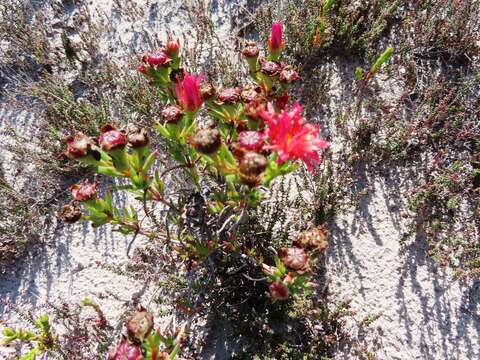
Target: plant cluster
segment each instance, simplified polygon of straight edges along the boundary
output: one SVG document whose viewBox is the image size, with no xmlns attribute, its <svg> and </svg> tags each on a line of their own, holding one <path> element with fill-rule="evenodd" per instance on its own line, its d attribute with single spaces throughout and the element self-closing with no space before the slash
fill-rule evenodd
<svg viewBox="0 0 480 360">
<path fill-rule="evenodd" d="M 329 143 L 319 137 L 319 127 L 306 122 L 298 102 L 290 104 L 288 91 L 300 75 L 289 65 L 280 61 L 284 45 L 282 24 L 274 22 L 265 56 L 261 56 L 257 43 L 248 42 L 242 53 L 246 60 L 251 80 L 241 88 L 219 88 L 210 83 L 201 75 L 192 74 L 182 68 L 179 40 L 168 38 L 165 46 L 142 56 L 138 70 L 156 90 L 164 106 L 154 128 L 162 138 L 161 148 L 151 143 L 149 129 L 130 124 L 119 130 L 112 122 L 100 127 L 98 139 L 94 139 L 81 132 L 67 138 L 66 156 L 94 167 L 98 174 L 120 178 L 121 182 L 112 190 L 128 192 L 139 202 L 139 206 L 117 207 L 113 201 L 111 189 L 102 197 L 97 189 L 98 182 L 86 180 L 70 188 L 74 201 L 63 207 L 58 217 L 71 224 L 80 219 L 91 222 L 94 227 L 110 224 L 125 235 L 143 235 L 151 239 L 164 238 L 164 243 L 182 259 L 191 271 L 208 259 L 239 253 L 255 261 L 264 271 L 270 283 L 269 290 L 273 300 L 286 300 L 310 287 L 311 260 L 326 248 L 325 232 L 307 231 L 296 239 L 290 247 L 283 247 L 274 253 L 261 251 L 269 244 L 258 244 L 246 238 L 245 221 L 271 187 L 274 179 L 292 173 L 302 161 L 311 172 L 321 163 L 320 151 L 328 147 Z M 167 174 L 175 171 L 181 171 L 188 184 L 188 192 L 179 196 L 171 195 L 166 184 Z M 159 226 L 153 207 L 160 203 L 166 221 L 177 229 L 175 236 L 170 230 L 170 226 Z M 174 164 L 162 170 L 155 167 L 161 154 L 170 156 Z M 128 347 L 128 339 L 124 339 L 119 348 Z"/>
</svg>

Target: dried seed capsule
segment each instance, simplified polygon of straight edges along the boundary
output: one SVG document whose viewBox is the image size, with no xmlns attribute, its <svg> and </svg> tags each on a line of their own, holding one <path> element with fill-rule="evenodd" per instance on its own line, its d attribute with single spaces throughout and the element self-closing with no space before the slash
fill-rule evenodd
<svg viewBox="0 0 480 360">
<path fill-rule="evenodd" d="M 215 152 L 220 148 L 221 144 L 221 139 L 220 132 L 216 129 L 201 129 L 194 134 L 191 140 L 192 144 L 197 151 L 204 154 L 211 154 Z"/>
<path fill-rule="evenodd" d="M 63 207 L 58 214 L 58 218 L 62 221 L 66 223 L 74 223 L 78 221 L 81 217 L 82 213 L 79 207 L 74 203 L 71 203 L 64 206 Z"/>
<path fill-rule="evenodd" d="M 171 124 L 175 124 L 179 122 L 182 117 L 184 113 L 182 109 L 177 106 L 173 105 L 169 105 L 164 108 L 161 112 L 161 116 L 165 122 L 166 123 Z"/>
<path fill-rule="evenodd" d="M 242 158 L 240 162 L 239 168 L 241 173 L 245 175 L 256 176 L 263 172 L 266 168 L 268 164 L 268 161 L 266 157 L 260 154 L 254 152 L 250 152 L 245 154 Z"/>
</svg>

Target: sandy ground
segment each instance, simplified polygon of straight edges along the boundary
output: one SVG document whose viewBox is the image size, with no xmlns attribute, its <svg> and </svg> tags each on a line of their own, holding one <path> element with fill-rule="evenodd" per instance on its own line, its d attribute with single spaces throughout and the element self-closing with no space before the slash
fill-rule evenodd
<svg viewBox="0 0 480 360">
<path fill-rule="evenodd" d="M 351 297 L 358 314 L 382 314 L 374 323 L 375 333 L 369 336 L 380 359 L 398 359 L 459 360 L 480 359 L 480 282 L 462 284 L 452 281 L 448 273 L 436 266 L 426 255 L 425 240 L 418 236 L 415 241 L 402 246 L 400 241 L 406 229 L 406 221 L 399 210 L 404 201 L 402 194 L 408 187 L 408 172 L 400 175 L 395 173 L 385 176 L 364 176 L 363 184 L 369 191 L 357 208 L 338 215 L 332 225 L 331 242 L 327 257 L 328 273 L 334 291 L 342 297 Z M 0 278 L 0 297 L 37 313 L 43 313 L 46 303 L 77 302 L 87 296 L 99 302 L 110 320 L 114 323 L 126 308 L 129 301 L 138 296 L 148 301 L 153 289 L 141 286 L 130 278 L 108 270 L 104 264 L 121 264 L 127 261 L 126 250 L 128 239 L 105 228 L 95 230 L 86 225 L 78 224 L 55 233 L 45 246 L 37 248 L 26 260 Z M 94 4 L 111 18 L 110 26 L 118 30 L 102 43 L 103 52 L 120 39 L 129 46 L 140 47 L 143 33 L 163 33 L 168 29 L 179 33 L 184 29 L 187 17 L 179 2 L 169 1 L 149 2 L 138 7 L 146 11 L 142 20 L 133 23 L 113 9 L 110 1 L 99 1 Z M 214 3 L 212 16 L 222 38 L 226 39 L 230 36 L 231 20 L 240 4 L 226 0 Z M 18 128 L 28 127 L 27 114 L 17 114 L 1 111 L 0 124 L 11 123 Z M 348 87 L 351 80 L 338 76 L 331 76 L 332 95 L 337 95 L 340 103 L 342 90 Z M 13 324 L 24 324 L 18 316 L 0 304 L 1 319 Z M 204 358 L 228 359 L 228 350 L 206 352 Z M 211 338 L 213 347 L 227 348 L 223 336 Z M 342 69 L 334 67 L 328 71 L 342 73 Z"/>
</svg>

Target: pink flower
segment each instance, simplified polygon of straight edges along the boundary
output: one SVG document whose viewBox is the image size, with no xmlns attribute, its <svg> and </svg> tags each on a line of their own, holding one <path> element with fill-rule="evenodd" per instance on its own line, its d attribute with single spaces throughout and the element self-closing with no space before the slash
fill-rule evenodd
<svg viewBox="0 0 480 360">
<path fill-rule="evenodd" d="M 270 52 L 279 52 L 284 46 L 283 38 L 282 37 L 283 29 L 283 25 L 279 22 L 274 22 L 272 25 L 270 38 L 268 41 L 268 45 Z"/>
<path fill-rule="evenodd" d="M 112 124 L 108 124 L 103 126 L 100 130 L 101 134 L 98 140 L 101 147 L 104 151 L 108 151 L 120 148 L 126 145 L 127 141 L 126 137 L 124 132 L 118 131 Z"/>
<path fill-rule="evenodd" d="M 111 351 L 108 357 L 109 360 L 141 360 L 143 357 L 140 345 L 131 344 L 124 336 L 117 348 Z"/>
<path fill-rule="evenodd" d="M 77 184 L 70 186 L 70 190 L 74 199 L 78 201 L 84 201 L 89 200 L 95 197 L 97 193 L 97 182 L 95 182 L 95 181 L 91 183 L 87 180 L 86 180 L 81 184 Z"/>
<path fill-rule="evenodd" d="M 242 148 L 243 148 L 250 151 L 260 151 L 262 148 L 264 144 L 264 136 L 261 132 L 255 131 L 244 131 L 239 133 L 238 138 L 238 142 Z"/>
<path fill-rule="evenodd" d="M 276 151 L 278 155 L 278 163 L 282 163 L 288 160 L 302 160 L 312 172 L 314 165 L 320 163 L 319 151 L 329 146 L 328 142 L 318 137 L 320 129 L 318 126 L 305 123 L 305 118 L 301 116 L 302 107 L 296 101 L 289 111 L 283 110 L 279 113 L 275 113 L 274 109 L 271 103 L 268 104 L 267 111 L 262 111 L 260 114 L 269 127 L 266 130 L 266 136 L 268 140 L 268 144 L 264 149 Z"/>
<path fill-rule="evenodd" d="M 171 59 L 165 52 L 161 50 L 157 50 L 156 52 L 150 53 L 146 56 L 146 60 L 150 66 L 154 67 L 163 65 L 168 62 L 172 60 Z"/>
<path fill-rule="evenodd" d="M 176 94 L 179 102 L 185 111 L 192 112 L 198 111 L 201 106 L 203 102 L 200 89 L 200 85 L 203 79 L 203 75 L 192 75 L 185 71 L 183 79 L 176 84 Z"/>
</svg>

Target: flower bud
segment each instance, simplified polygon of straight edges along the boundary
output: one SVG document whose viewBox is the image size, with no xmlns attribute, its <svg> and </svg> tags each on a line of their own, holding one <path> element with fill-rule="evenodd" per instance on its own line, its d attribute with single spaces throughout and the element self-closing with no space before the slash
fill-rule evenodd
<svg viewBox="0 0 480 360">
<path fill-rule="evenodd" d="M 246 43 L 246 47 L 243 49 L 242 54 L 247 58 L 254 58 L 258 57 L 259 53 L 259 49 L 257 45 L 254 41 L 249 41 Z"/>
<path fill-rule="evenodd" d="M 276 22 L 272 24 L 271 31 L 271 35 L 268 41 L 268 46 L 271 53 L 276 53 L 280 51 L 284 46 L 283 35 L 283 26 L 280 22 Z"/>
<path fill-rule="evenodd" d="M 272 61 L 262 61 L 261 64 L 261 69 L 262 73 L 263 73 L 270 76 L 274 76 L 279 74 L 281 70 L 281 66 L 279 63 Z"/>
<path fill-rule="evenodd" d="M 152 53 L 148 53 L 146 56 L 146 61 L 150 66 L 155 67 L 163 65 L 171 61 L 171 58 L 161 49 L 158 50 Z"/>
<path fill-rule="evenodd" d="M 220 132 L 216 129 L 212 129 L 202 129 L 196 132 L 192 137 L 191 142 L 195 149 L 199 152 L 203 154 L 211 154 L 215 152 L 220 148 L 221 144 L 221 139 Z"/>
<path fill-rule="evenodd" d="M 269 285 L 269 290 L 272 297 L 277 300 L 287 300 L 289 297 L 289 290 L 287 286 L 281 281 L 276 281 Z"/>
<path fill-rule="evenodd" d="M 202 83 L 200 87 L 201 98 L 206 101 L 207 100 L 211 98 L 216 95 L 216 90 L 214 86 L 209 82 L 206 81 Z"/>
<path fill-rule="evenodd" d="M 264 171 L 268 165 L 268 161 L 266 157 L 262 155 L 255 152 L 249 152 L 244 155 L 240 161 L 239 169 L 242 174 L 247 175 L 258 175 Z"/>
<path fill-rule="evenodd" d="M 81 132 L 78 132 L 74 137 L 70 135 L 66 137 L 67 148 L 65 152 L 66 156 L 72 159 L 79 158 L 87 156 L 88 152 L 91 148 L 93 144 L 93 140 Z"/>
<path fill-rule="evenodd" d="M 58 214 L 58 218 L 62 221 L 66 223 L 70 223 L 71 224 L 76 222 L 81 218 L 82 214 L 82 213 L 79 207 L 74 203 L 71 203 L 64 206 L 63 207 Z"/>
<path fill-rule="evenodd" d="M 260 100 L 260 87 L 256 86 L 252 84 L 247 84 L 242 90 L 240 95 L 243 102 L 248 103 L 253 101 Z"/>
<path fill-rule="evenodd" d="M 170 37 L 167 38 L 166 49 L 166 54 L 172 58 L 174 58 L 178 56 L 180 45 L 180 40 L 177 38 L 176 40 L 172 40 L 174 39 Z"/>
<path fill-rule="evenodd" d="M 287 65 L 281 70 L 279 78 L 281 82 L 290 84 L 291 83 L 298 80 L 300 78 L 297 72 L 289 65 Z"/>
<path fill-rule="evenodd" d="M 238 101 L 240 97 L 240 90 L 237 88 L 228 88 L 221 91 L 220 92 L 217 97 L 218 101 L 223 104 L 230 104 L 238 102 Z"/>
<path fill-rule="evenodd" d="M 173 105 L 169 105 L 164 108 L 161 112 L 161 116 L 165 122 L 165 123 L 170 124 L 174 124 L 178 123 L 184 114 L 183 110 L 177 106 Z"/>
<path fill-rule="evenodd" d="M 131 148 L 140 148 L 145 146 L 148 145 L 149 141 L 149 137 L 147 132 L 145 128 L 141 128 L 133 124 L 128 124 L 125 130 L 127 142 L 128 144 Z"/>
<path fill-rule="evenodd" d="M 86 178 L 82 184 L 75 184 L 70 187 L 70 190 L 74 199 L 77 201 L 84 201 L 89 200 L 97 196 L 97 182 L 95 181 L 91 183 L 90 183 Z"/>
<path fill-rule="evenodd" d="M 104 151 L 109 151 L 121 148 L 125 146 L 127 141 L 125 134 L 123 132 L 119 131 L 111 124 L 108 124 L 103 126 L 100 130 L 101 134 L 98 140 L 101 147 Z"/>
<path fill-rule="evenodd" d="M 142 351 L 140 345 L 133 344 L 128 341 L 124 336 L 121 341 L 117 348 L 113 349 L 108 356 L 108 360 L 139 360 L 143 359 Z"/>
<path fill-rule="evenodd" d="M 280 249 L 278 253 L 280 258 L 285 265 L 289 268 L 296 271 L 305 269 L 307 267 L 309 258 L 307 254 L 303 248 L 295 247 L 285 248 Z"/>
<path fill-rule="evenodd" d="M 239 133 L 238 138 L 238 142 L 241 147 L 247 150 L 254 151 L 261 151 L 264 144 L 264 134 L 260 132 L 256 131 L 244 131 Z"/>
<path fill-rule="evenodd" d="M 142 343 L 146 337 L 148 337 L 153 328 L 153 317 L 146 309 L 142 308 L 135 312 L 129 319 L 127 323 L 127 331 L 129 339 L 134 342 Z"/>
</svg>

